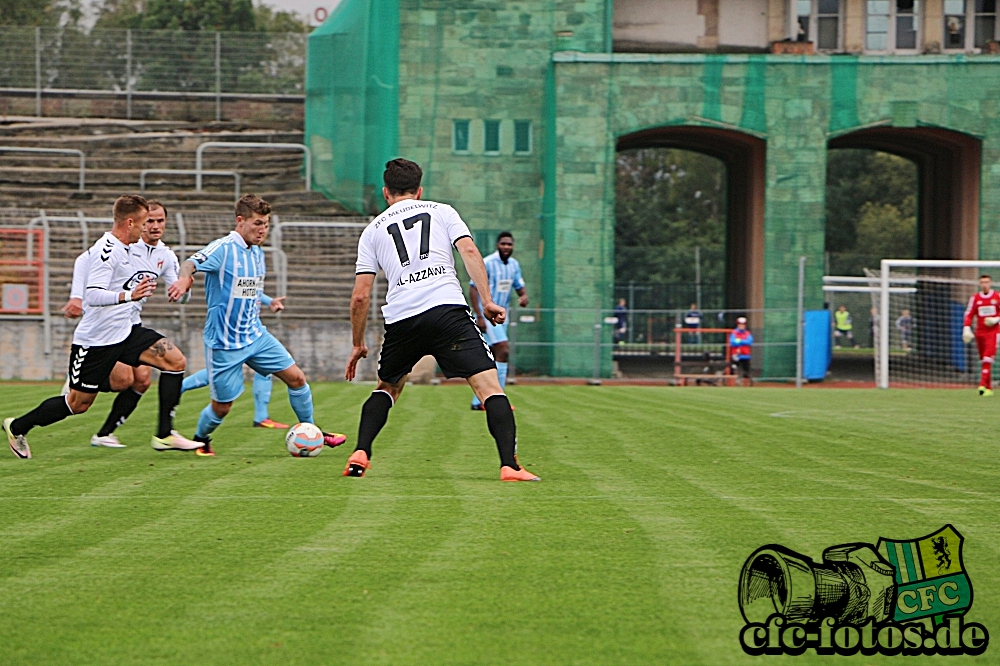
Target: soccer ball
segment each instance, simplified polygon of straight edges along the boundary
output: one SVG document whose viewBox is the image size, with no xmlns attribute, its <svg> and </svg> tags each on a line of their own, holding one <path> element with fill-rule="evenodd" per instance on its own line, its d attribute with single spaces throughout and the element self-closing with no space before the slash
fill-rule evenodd
<svg viewBox="0 0 1000 666">
<path fill-rule="evenodd" d="M 285 437 L 286 447 L 289 453 L 294 457 L 314 457 L 319 455 L 324 447 L 324 437 L 322 432 L 315 424 L 305 423 L 298 423 L 289 429 Z"/>
</svg>

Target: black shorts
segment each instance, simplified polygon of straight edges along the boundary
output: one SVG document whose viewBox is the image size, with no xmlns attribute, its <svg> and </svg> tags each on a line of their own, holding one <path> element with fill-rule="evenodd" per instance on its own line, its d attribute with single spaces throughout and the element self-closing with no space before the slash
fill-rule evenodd
<svg viewBox="0 0 1000 666">
<path fill-rule="evenodd" d="M 378 377 L 383 381 L 394 384 L 411 372 L 414 365 L 424 356 L 432 355 L 447 378 L 459 377 L 467 378 L 484 371 L 496 368 L 493 356 L 469 309 L 465 306 L 441 305 L 430 309 L 420 314 L 385 326 L 385 335 L 378 363 Z"/>
<path fill-rule="evenodd" d="M 110 375 L 116 363 L 120 362 L 135 367 L 140 365 L 139 357 L 143 352 L 165 336 L 152 329 L 145 328 L 140 325 L 134 325 L 126 339 L 114 345 L 84 347 L 76 344 L 72 344 L 69 368 L 70 388 L 85 393 L 98 393 Z"/>
</svg>

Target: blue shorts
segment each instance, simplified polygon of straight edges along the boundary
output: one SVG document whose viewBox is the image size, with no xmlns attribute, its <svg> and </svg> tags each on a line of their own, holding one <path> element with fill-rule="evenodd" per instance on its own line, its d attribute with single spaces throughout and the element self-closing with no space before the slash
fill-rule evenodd
<svg viewBox="0 0 1000 666">
<path fill-rule="evenodd" d="M 242 367 L 244 363 L 260 375 L 270 375 L 285 370 L 294 365 L 295 361 L 286 349 L 273 335 L 265 331 L 261 337 L 246 347 L 234 350 L 213 349 L 206 345 L 205 354 L 210 389 L 212 399 L 218 402 L 226 403 L 234 401 L 244 390 L 243 372 Z"/>
<path fill-rule="evenodd" d="M 507 329 L 508 325 L 506 321 L 502 324 L 495 326 L 487 320 L 484 336 L 489 346 L 493 346 L 499 343 L 508 341 Z"/>
</svg>

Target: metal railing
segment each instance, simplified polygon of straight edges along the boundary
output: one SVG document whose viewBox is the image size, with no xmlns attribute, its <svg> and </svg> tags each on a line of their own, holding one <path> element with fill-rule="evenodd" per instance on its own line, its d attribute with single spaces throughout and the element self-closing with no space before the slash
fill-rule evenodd
<svg viewBox="0 0 1000 666">
<path fill-rule="evenodd" d="M 0 146 L 0 152 L 13 152 L 43 154 L 65 154 L 79 156 L 79 181 L 78 190 L 82 192 L 85 188 L 86 155 L 81 151 L 74 149 L 64 149 L 24 147 Z"/>
<path fill-rule="evenodd" d="M 196 150 L 196 191 L 202 192 L 202 175 L 207 175 L 203 168 L 203 153 L 207 148 L 270 149 L 297 150 L 304 152 L 305 180 L 305 191 L 311 191 L 311 180 L 312 166 L 311 151 L 305 144 L 290 143 L 229 142 L 209 141 L 200 144 Z"/>
<path fill-rule="evenodd" d="M 147 174 L 153 174 L 168 175 L 172 174 L 183 175 L 197 175 L 199 184 L 202 176 L 226 176 L 234 178 L 234 203 L 239 201 L 241 194 L 241 175 L 235 171 L 217 170 L 165 169 L 144 169 L 140 171 L 140 176 L 139 185 L 141 194 L 145 195 L 146 187 L 146 178 Z M 196 191 L 201 191 L 200 184 Z"/>
</svg>

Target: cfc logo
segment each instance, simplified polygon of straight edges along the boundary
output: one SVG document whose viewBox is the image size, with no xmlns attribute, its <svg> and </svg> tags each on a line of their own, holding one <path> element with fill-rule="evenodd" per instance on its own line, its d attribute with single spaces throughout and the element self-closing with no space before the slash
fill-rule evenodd
<svg viewBox="0 0 1000 666">
<path fill-rule="evenodd" d="M 879 539 L 878 544 L 850 543 L 825 549 L 820 563 L 775 543 L 763 546 L 750 555 L 742 568 L 739 584 L 739 606 L 746 623 L 740 633 L 741 646 L 747 654 L 801 654 L 810 648 L 821 654 L 909 655 L 928 654 L 982 654 L 987 648 L 990 636 L 984 625 L 964 620 L 973 602 L 972 584 L 962 560 L 963 537 L 949 524 L 933 533 L 913 540 Z"/>
</svg>

